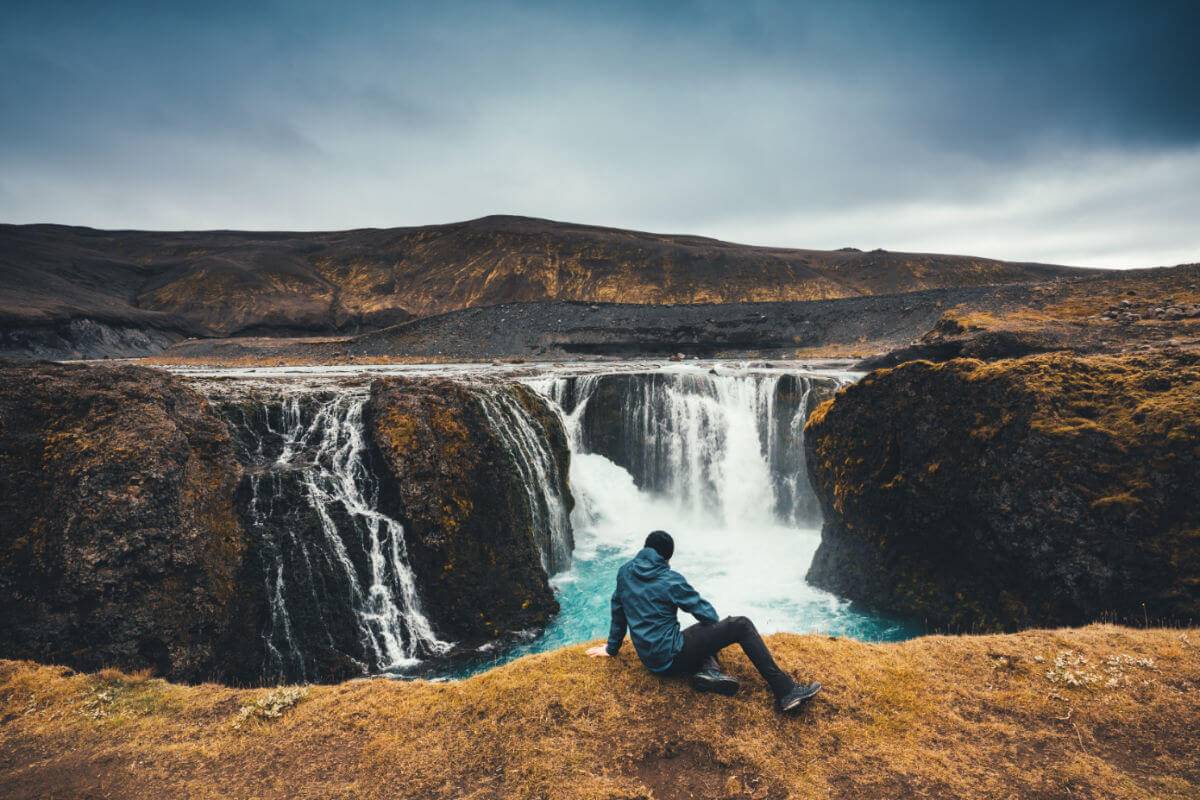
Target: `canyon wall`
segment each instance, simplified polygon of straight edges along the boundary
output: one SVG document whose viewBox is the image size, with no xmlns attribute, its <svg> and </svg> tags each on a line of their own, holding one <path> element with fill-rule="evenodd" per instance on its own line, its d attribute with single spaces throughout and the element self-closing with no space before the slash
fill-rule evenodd
<svg viewBox="0 0 1200 800">
<path fill-rule="evenodd" d="M 152 670 L 192 681 L 213 674 L 221 660 L 220 645 L 238 592 L 237 577 L 247 542 L 235 511 L 234 490 L 240 474 L 225 424 L 178 378 L 150 369 L 38 365 L 3 368 L 0 383 L 0 607 L 0 647 L 5 655 L 94 668 L 111 665 Z"/>
<path fill-rule="evenodd" d="M 808 580 L 843 596 L 954 631 L 1074 624 L 1105 618 L 1139 623 L 1200 620 L 1200 424 L 1200 365 L 1195 356 L 1095 357 L 1050 355 L 988 363 L 963 359 L 937 364 L 914 362 L 870 374 L 813 412 L 807 427 L 807 456 L 826 521 Z"/>
<path fill-rule="evenodd" d="M 214 679 L 243 684 L 335 680 L 407 667 L 512 633 L 543 627 L 558 608 L 546 576 L 571 562 L 567 444 L 561 422 L 541 398 L 522 385 L 391 379 L 366 388 L 277 393 L 261 389 L 207 398 L 181 378 L 147 368 L 40 364 L 0 368 L 0 657 L 27 658 L 85 668 L 147 669 L 184 682 Z"/>
</svg>

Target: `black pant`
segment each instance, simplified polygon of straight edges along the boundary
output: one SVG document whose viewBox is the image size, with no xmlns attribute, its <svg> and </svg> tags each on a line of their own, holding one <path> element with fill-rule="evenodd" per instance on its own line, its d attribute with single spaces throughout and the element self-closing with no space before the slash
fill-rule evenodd
<svg viewBox="0 0 1200 800">
<path fill-rule="evenodd" d="M 719 669 L 720 665 L 716 658 L 717 652 L 737 642 L 777 697 L 786 694 L 795 684 L 791 677 L 782 671 L 775 662 L 752 621 L 744 616 L 733 616 L 711 624 L 697 623 L 683 630 L 684 645 L 673 661 L 668 673 L 675 675 L 688 675 L 704 669 Z"/>
</svg>

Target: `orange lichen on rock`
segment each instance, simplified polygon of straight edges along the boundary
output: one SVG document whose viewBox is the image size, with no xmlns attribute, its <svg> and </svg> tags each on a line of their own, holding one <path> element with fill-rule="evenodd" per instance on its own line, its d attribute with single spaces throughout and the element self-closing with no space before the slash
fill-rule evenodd
<svg viewBox="0 0 1200 800">
<path fill-rule="evenodd" d="M 5 367 L 0 375 L 0 606 L 0 643 L 7 654 L 65 662 L 84 668 L 105 665 L 152 667 L 177 679 L 195 680 L 218 672 L 218 643 L 226 631 L 238 591 L 238 575 L 248 546 L 233 499 L 240 475 L 227 428 L 202 397 L 177 378 L 160 371 L 130 367 L 37 364 Z"/>
<path fill-rule="evenodd" d="M 460 640 L 483 640 L 504 632 L 543 626 L 558 608 L 542 565 L 541 544 L 533 527 L 530 497 L 515 466 L 509 444 L 501 440 L 477 393 L 482 389 L 454 380 L 394 377 L 375 382 L 365 417 L 372 440 L 377 444 L 390 496 L 395 496 L 395 514 L 404 524 L 408 557 L 419 575 L 438 576 L 422 585 L 422 597 L 448 635 Z M 568 454 L 560 419 L 526 387 L 514 383 L 501 388 L 526 408 L 537 406 L 537 418 L 560 463 L 554 476 L 564 484 L 558 488 L 564 497 Z"/>
<path fill-rule="evenodd" d="M 1185 354 L 1081 357 L 1060 354 L 987 362 L 961 358 L 936 364 L 918 361 L 868 375 L 814 414 L 806 429 L 806 444 L 815 486 L 826 502 L 826 524 L 809 579 L 851 598 L 956 629 L 1003 628 L 1033 624 L 1075 624 L 1112 615 L 1129 621 L 1200 618 L 1200 549 L 1182 532 L 1198 527 L 1197 507 L 1181 499 L 1200 495 L 1200 357 Z"/>
</svg>

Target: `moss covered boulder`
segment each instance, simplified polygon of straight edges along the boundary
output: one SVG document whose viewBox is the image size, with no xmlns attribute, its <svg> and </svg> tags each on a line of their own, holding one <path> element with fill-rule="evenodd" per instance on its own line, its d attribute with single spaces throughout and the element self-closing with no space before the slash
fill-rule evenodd
<svg viewBox="0 0 1200 800">
<path fill-rule="evenodd" d="M 815 410 L 806 427 L 806 453 L 826 521 L 808 580 L 851 599 L 956 630 L 1070 624 L 1107 617 L 1136 622 L 1200 620 L 1200 392 L 1200 360 L 1193 356 L 1082 357 L 1046 355 L 991 363 L 960 359 L 938 364 L 915 362 L 873 373 Z"/>
<path fill-rule="evenodd" d="M 464 642 L 489 640 L 506 633 L 544 626 L 559 608 L 548 582 L 547 568 L 554 569 L 555 551 L 570 550 L 570 493 L 566 482 L 569 455 L 564 431 L 556 415 L 528 388 L 520 384 L 475 385 L 453 380 L 397 377 L 375 382 L 365 414 L 370 434 L 392 479 L 381 482 L 396 496 L 382 498 L 404 522 L 409 559 L 417 576 L 424 608 L 442 631 Z M 526 458 L 541 460 L 544 485 L 531 485 Z M 538 438 L 532 445 L 543 452 L 531 454 L 515 425 L 528 425 L 523 433 Z M 560 508 L 546 508 L 547 498 L 558 497 Z"/>
<path fill-rule="evenodd" d="M 239 474 L 226 426 L 201 397 L 169 374 L 139 367 L 42 365 L 0 367 L 0 609 L 0 653 L 7 657 L 30 658 L 90 669 L 108 666 L 151 669 L 176 679 L 197 680 L 214 674 L 234 597 L 245 543 L 232 498 Z"/>
</svg>

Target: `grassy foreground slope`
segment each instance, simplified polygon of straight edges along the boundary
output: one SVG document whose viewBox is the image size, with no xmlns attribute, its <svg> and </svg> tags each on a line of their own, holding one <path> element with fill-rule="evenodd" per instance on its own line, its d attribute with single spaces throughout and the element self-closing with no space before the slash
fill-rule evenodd
<svg viewBox="0 0 1200 800">
<path fill-rule="evenodd" d="M 1200 630 L 1093 627 L 974 637 L 926 637 L 890 646 L 819 637 L 778 634 L 769 640 L 784 666 L 824 682 L 828 689 L 797 719 L 778 717 L 741 653 L 725 661 L 747 685 L 736 699 L 697 694 L 679 682 L 664 682 L 641 669 L 628 649 L 616 660 L 590 660 L 579 646 L 530 657 L 460 683 L 361 681 L 303 689 L 237 690 L 214 685 L 184 686 L 110 672 L 88 675 L 22 662 L 0 662 L 0 794 L 6 797 L 363 797 L 577 798 L 796 797 L 1054 797 L 1197 798 L 1200 785 Z"/>
</svg>

